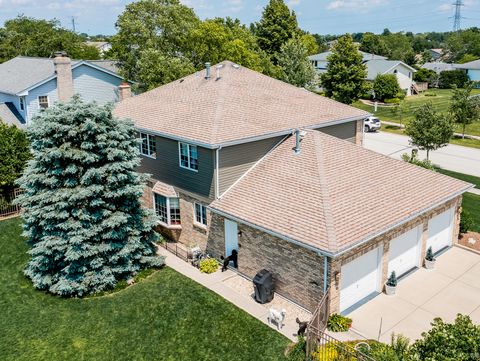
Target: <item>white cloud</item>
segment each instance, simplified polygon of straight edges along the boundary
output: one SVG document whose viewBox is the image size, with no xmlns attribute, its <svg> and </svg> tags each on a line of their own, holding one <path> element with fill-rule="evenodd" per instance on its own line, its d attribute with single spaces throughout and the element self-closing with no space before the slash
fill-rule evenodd
<svg viewBox="0 0 480 361">
<path fill-rule="evenodd" d="M 453 8 L 451 3 L 445 3 L 443 4 L 442 4 L 438 6 L 438 10 L 442 12 L 447 12 L 452 11 Z"/>
<path fill-rule="evenodd" d="M 228 13 L 236 13 L 244 9 L 244 0 L 227 0 L 225 3 L 225 11 Z"/>
<path fill-rule="evenodd" d="M 385 0 L 334 0 L 327 5 L 327 9 L 332 10 L 341 10 L 345 9 L 360 10 L 366 10 L 372 7 L 386 4 L 389 1 Z"/>
<path fill-rule="evenodd" d="M 299 5 L 301 1 L 302 0 L 289 0 L 287 3 L 288 6 L 290 7 L 294 7 Z"/>
</svg>

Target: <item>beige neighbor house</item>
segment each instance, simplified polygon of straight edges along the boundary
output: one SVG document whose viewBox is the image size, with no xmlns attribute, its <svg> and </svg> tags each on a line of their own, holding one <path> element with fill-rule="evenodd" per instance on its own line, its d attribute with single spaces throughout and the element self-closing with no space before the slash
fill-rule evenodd
<svg viewBox="0 0 480 361">
<path fill-rule="evenodd" d="M 326 292 L 330 292 L 330 311 L 346 313 L 382 290 L 388 275 L 393 270 L 405 278 L 414 269 L 422 266 L 427 246 L 440 253 L 457 241 L 461 196 L 472 185 L 367 150 L 362 147 L 363 120 L 370 114 L 268 77 L 225 60 L 212 70 L 202 71 L 118 103 L 114 112 L 116 116 L 133 119 L 141 139 L 142 171 L 151 175 L 144 196 L 145 205 L 154 209 L 160 218 L 159 231 L 167 237 L 191 247 L 198 245 L 215 257 L 230 255 L 233 249 L 238 250 L 238 271 L 251 279 L 263 267 L 274 273 L 276 292 L 312 311 Z"/>
</svg>

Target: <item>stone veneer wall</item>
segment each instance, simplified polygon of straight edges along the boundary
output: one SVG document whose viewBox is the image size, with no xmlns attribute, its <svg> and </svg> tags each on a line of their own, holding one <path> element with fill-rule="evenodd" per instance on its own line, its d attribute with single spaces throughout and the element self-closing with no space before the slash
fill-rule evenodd
<svg viewBox="0 0 480 361">
<path fill-rule="evenodd" d="M 200 246 L 204 250 L 206 247 L 209 231 L 209 227 L 205 227 L 194 222 L 194 202 L 200 203 L 206 205 L 206 203 L 196 199 L 186 194 L 179 192 L 180 206 L 181 228 L 169 228 L 159 224 L 155 230 L 168 239 L 179 242 L 186 245 L 189 248 Z M 141 199 L 144 206 L 154 210 L 152 186 L 156 182 L 148 181 Z M 207 209 L 207 225 L 209 225 L 212 217 L 211 212 Z"/>
<path fill-rule="evenodd" d="M 324 258 L 316 253 L 243 224 L 238 224 L 239 238 L 238 271 L 252 279 L 258 271 L 265 268 L 273 273 L 275 281 L 275 291 L 285 297 L 312 311 L 315 309 L 323 294 Z M 206 251 L 217 258 L 225 254 L 224 225 L 224 217 L 213 213 Z"/>
<path fill-rule="evenodd" d="M 330 309 L 332 313 L 339 311 L 341 274 L 341 266 L 370 251 L 383 244 L 382 269 L 382 285 L 386 282 L 388 275 L 389 247 L 391 240 L 408 231 L 420 225 L 423 225 L 422 242 L 422 249 L 419 267 L 423 266 L 423 262 L 426 251 L 426 242 L 428 238 L 428 221 L 433 217 L 443 212 L 452 207 L 455 207 L 455 211 L 453 233 L 452 239 L 454 244 L 458 242 L 460 216 L 462 196 L 456 198 L 438 207 L 433 210 L 402 225 L 348 252 L 333 260 L 329 275 L 330 293 Z"/>
</svg>

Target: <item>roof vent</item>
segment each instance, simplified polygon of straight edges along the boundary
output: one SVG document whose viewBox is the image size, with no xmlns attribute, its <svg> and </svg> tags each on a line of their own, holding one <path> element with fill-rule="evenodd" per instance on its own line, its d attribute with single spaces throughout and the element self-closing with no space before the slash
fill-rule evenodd
<svg viewBox="0 0 480 361">
<path fill-rule="evenodd" d="M 206 62 L 205 64 L 205 68 L 206 72 L 205 75 L 205 79 L 210 79 L 211 77 L 211 64 L 210 62 Z"/>
<path fill-rule="evenodd" d="M 220 73 L 220 69 L 224 68 L 223 67 L 223 64 L 220 64 L 216 66 L 216 80 L 219 80 L 221 78 Z"/>
<path fill-rule="evenodd" d="M 235 63 L 232 65 L 235 69 L 239 69 L 240 67 L 240 65 Z"/>
<path fill-rule="evenodd" d="M 296 129 L 295 132 L 295 146 L 293 149 L 296 155 L 301 153 L 301 148 L 300 144 L 302 139 L 307 135 L 306 131 L 301 131 L 298 129 Z"/>
</svg>

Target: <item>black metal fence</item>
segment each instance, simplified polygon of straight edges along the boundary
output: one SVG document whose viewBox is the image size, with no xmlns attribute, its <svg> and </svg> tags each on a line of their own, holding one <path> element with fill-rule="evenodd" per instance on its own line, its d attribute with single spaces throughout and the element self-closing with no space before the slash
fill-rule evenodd
<svg viewBox="0 0 480 361">
<path fill-rule="evenodd" d="M 13 204 L 13 201 L 22 193 L 21 189 L 17 188 L 16 189 L 5 191 L 0 191 L 0 220 L 4 218 L 8 218 L 19 214 L 21 209 L 19 205 Z"/>
<path fill-rule="evenodd" d="M 172 242 L 164 241 L 160 243 L 160 246 L 164 248 L 173 254 L 187 262 L 191 258 L 191 254 L 190 254 L 188 249 L 183 245 L 177 242 Z"/>
</svg>

